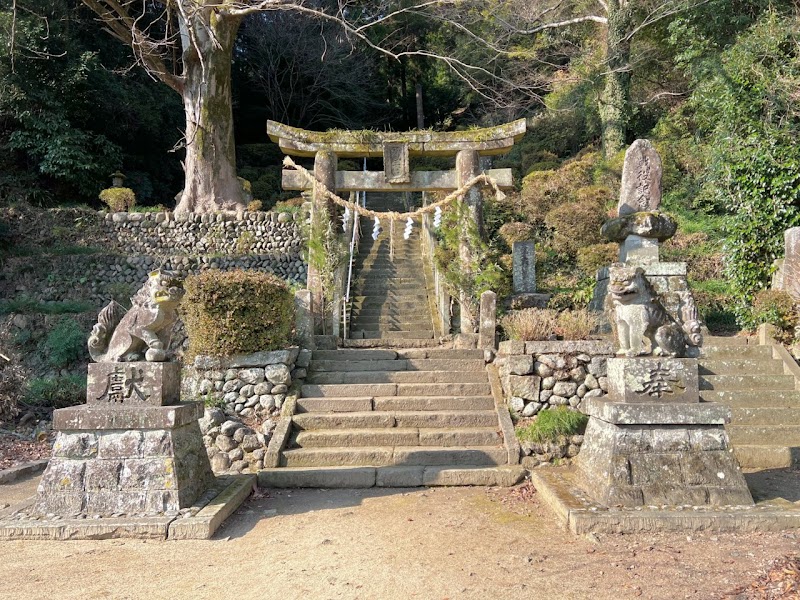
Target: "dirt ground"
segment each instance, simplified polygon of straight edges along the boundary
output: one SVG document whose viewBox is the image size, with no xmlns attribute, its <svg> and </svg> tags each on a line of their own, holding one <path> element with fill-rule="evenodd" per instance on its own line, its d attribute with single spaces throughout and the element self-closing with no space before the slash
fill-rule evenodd
<svg viewBox="0 0 800 600">
<path fill-rule="evenodd" d="M 173 599 L 421 599 L 605 599 L 648 598 L 659 599 L 745 597 L 730 593 L 765 573 L 771 561 L 798 549 L 796 533 L 744 534 L 666 534 L 577 537 L 561 529 L 529 485 L 511 489 L 455 488 L 399 490 L 263 490 L 249 500 L 210 541 L 169 542 L 126 540 L 60 542 L 0 542 L 0 599 L 52 598 Z M 23 482 L 0 486 L 0 504 L 13 503 L 35 493 L 36 477 Z"/>
</svg>

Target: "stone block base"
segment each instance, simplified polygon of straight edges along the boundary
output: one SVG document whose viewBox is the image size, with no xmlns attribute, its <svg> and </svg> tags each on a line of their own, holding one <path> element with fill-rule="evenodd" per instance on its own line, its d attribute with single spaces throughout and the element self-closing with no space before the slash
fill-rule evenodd
<svg viewBox="0 0 800 600">
<path fill-rule="evenodd" d="M 616 506 L 709 505 L 753 505 L 753 500 L 737 462 L 730 449 L 728 436 L 721 421 L 726 421 L 725 408 L 716 411 L 710 403 L 684 404 L 675 420 L 686 422 L 669 423 L 671 406 L 639 404 L 632 413 L 629 405 L 600 401 L 593 403 L 592 412 L 609 420 L 591 415 L 577 463 L 577 482 L 593 500 L 610 507 Z"/>
<path fill-rule="evenodd" d="M 629 403 L 699 403 L 699 384 L 697 359 L 689 358 L 647 357 L 615 358 L 607 360 L 609 396 L 612 400 Z"/>
<path fill-rule="evenodd" d="M 551 298 L 551 294 L 545 293 L 517 293 L 510 296 L 507 302 L 507 307 L 513 310 L 519 310 L 529 308 L 546 308 Z"/>
<path fill-rule="evenodd" d="M 214 481 L 196 417 L 203 412 L 200 402 L 176 407 L 144 407 L 136 409 L 103 409 L 80 407 L 55 412 L 54 423 L 59 430 L 53 449 L 53 455 L 39 485 L 34 512 L 43 515 L 51 514 L 65 516 L 85 514 L 106 516 L 115 514 L 148 515 L 176 512 L 191 505 Z M 150 427 L 129 427 L 136 424 Z M 146 416 L 135 416 L 140 411 Z M 64 429 L 59 424 L 73 427 Z"/>
</svg>

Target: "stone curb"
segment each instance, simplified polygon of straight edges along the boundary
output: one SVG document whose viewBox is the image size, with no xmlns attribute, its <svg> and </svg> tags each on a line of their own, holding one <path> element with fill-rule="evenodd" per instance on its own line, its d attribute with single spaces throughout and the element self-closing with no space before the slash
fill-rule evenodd
<svg viewBox="0 0 800 600">
<path fill-rule="evenodd" d="M 540 497 L 556 515 L 563 525 L 576 535 L 595 533 L 630 533 L 664 531 L 679 532 L 711 531 L 720 532 L 751 532 L 780 531 L 800 528 L 800 509 L 794 506 L 785 508 L 776 505 L 766 504 L 753 507 L 691 507 L 664 509 L 645 507 L 641 509 L 609 509 L 588 503 L 573 492 L 569 477 L 571 470 L 560 468 L 535 469 L 530 472 L 530 478 Z"/>
<path fill-rule="evenodd" d="M 169 540 L 210 539 L 227 518 L 234 513 L 249 496 L 256 484 L 256 474 L 241 474 L 232 476 L 232 480 L 225 489 L 195 515 L 191 517 L 173 520 L 169 525 L 167 537 Z"/>
<path fill-rule="evenodd" d="M 42 472 L 46 467 L 50 459 L 41 459 L 25 463 L 0 471 L 0 485 L 11 483 L 23 477 L 24 477 Z"/>
<path fill-rule="evenodd" d="M 289 439 L 291 433 L 293 418 L 296 411 L 297 401 L 301 394 L 299 385 L 294 382 L 282 406 L 281 415 L 271 438 L 263 460 L 264 468 L 277 468 L 280 464 L 280 454 L 285 447 Z"/>
<path fill-rule="evenodd" d="M 520 463 L 521 448 L 517 439 L 516 434 L 507 406 L 504 401 L 502 388 L 497 367 L 493 364 L 488 364 L 486 368 L 488 375 L 499 423 L 503 436 L 504 444 L 508 454 L 508 464 L 512 465 L 516 465 Z"/>
</svg>

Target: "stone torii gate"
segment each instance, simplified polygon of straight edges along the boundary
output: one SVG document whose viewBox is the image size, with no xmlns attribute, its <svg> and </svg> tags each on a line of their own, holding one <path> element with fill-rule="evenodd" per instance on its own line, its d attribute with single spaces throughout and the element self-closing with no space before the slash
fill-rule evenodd
<svg viewBox="0 0 800 600">
<path fill-rule="evenodd" d="M 489 128 L 450 132 L 415 131 L 404 132 L 348 131 L 316 132 L 297 128 L 273 121 L 267 121 L 267 133 L 286 155 L 302 157 L 314 157 L 314 178 L 333 193 L 357 191 L 390 192 L 416 192 L 453 191 L 481 173 L 480 156 L 506 154 L 526 132 L 526 119 L 520 119 L 509 123 Z M 455 169 L 447 171 L 410 171 L 409 160 L 411 156 L 455 157 Z M 337 171 L 338 157 L 348 158 L 383 157 L 384 171 Z M 483 232 L 482 204 L 480 191 L 474 187 L 467 192 L 465 200 L 480 232 Z M 282 172 L 282 189 L 304 191 L 311 188 L 307 180 L 297 171 L 287 169 Z M 309 265 L 307 286 L 312 295 L 312 310 L 316 313 L 321 305 L 322 292 L 319 274 Z M 331 213 L 331 207 L 323 194 L 315 189 L 312 196 L 312 220 Z M 498 187 L 507 189 L 513 186 L 511 169 L 489 169 L 486 174 L 497 182 Z"/>
</svg>

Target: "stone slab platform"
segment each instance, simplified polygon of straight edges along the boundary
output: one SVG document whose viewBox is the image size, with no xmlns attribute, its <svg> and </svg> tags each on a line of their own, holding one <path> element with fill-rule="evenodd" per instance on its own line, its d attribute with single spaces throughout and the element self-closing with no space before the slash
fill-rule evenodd
<svg viewBox="0 0 800 600">
<path fill-rule="evenodd" d="M 791 503 L 773 500 L 758 503 L 754 506 L 740 506 L 704 507 L 680 506 L 666 507 L 648 506 L 629 508 L 609 508 L 593 502 L 574 482 L 575 469 L 570 466 L 531 470 L 531 480 L 543 502 L 549 506 L 568 529 L 578 535 L 593 533 L 629 533 L 663 531 L 698 531 L 737 532 L 780 531 L 790 529 L 800 529 L 800 506 Z"/>
<path fill-rule="evenodd" d="M 59 431 L 159 429 L 174 429 L 196 421 L 203 417 L 204 407 L 203 402 L 191 402 L 169 406 L 124 406 L 82 405 L 55 410 L 53 414 L 53 429 Z"/>
<path fill-rule="evenodd" d="M 243 503 L 252 491 L 257 477 L 251 474 L 217 477 L 216 485 L 203 494 L 193 506 L 177 514 L 146 517 L 126 516 L 99 518 L 49 518 L 44 517 L 37 519 L 19 518 L 34 504 L 34 497 L 0 512 L 0 541 L 9 540 L 91 540 L 125 538 L 165 540 L 170 539 L 210 539 L 223 522 Z"/>
<path fill-rule="evenodd" d="M 290 488 L 349 488 L 447 486 L 488 486 L 509 487 L 515 485 L 524 477 L 525 469 L 515 464 L 496 467 L 454 467 L 448 466 L 326 467 L 305 467 L 264 469 L 258 472 L 259 487 Z"/>
<path fill-rule="evenodd" d="M 724 404 L 711 402 L 683 403 L 670 402 L 666 403 L 638 403 L 616 402 L 611 401 L 606 398 L 590 398 L 584 402 L 584 412 L 589 416 L 598 418 L 609 423 L 621 425 L 699 425 L 723 425 L 729 423 L 731 419 L 731 409 Z"/>
</svg>

